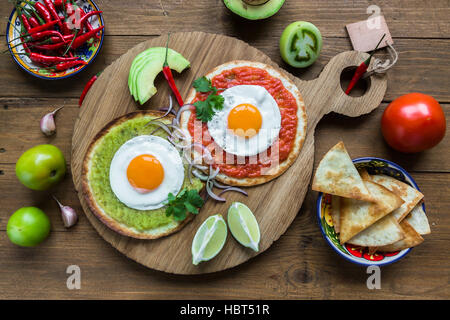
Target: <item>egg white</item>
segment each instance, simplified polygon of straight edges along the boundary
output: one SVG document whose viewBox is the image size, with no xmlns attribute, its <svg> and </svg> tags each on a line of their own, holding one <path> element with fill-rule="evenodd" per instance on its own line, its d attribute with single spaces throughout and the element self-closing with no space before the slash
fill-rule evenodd
<svg viewBox="0 0 450 320">
<path fill-rule="evenodd" d="M 111 189 L 116 196 L 122 203 L 131 208 L 139 210 L 153 210 L 163 207 L 167 202 L 169 192 L 175 195 L 180 191 L 183 184 L 184 178 L 184 166 L 178 150 L 166 140 L 158 136 L 142 135 L 129 140 L 120 147 L 116 152 L 111 162 L 109 176 Z M 135 190 L 129 182 L 127 176 L 127 168 L 131 161 L 136 157 L 144 154 L 148 154 L 153 156 L 159 160 L 164 170 L 164 177 L 162 182 L 156 189 L 144 194 Z"/>
<path fill-rule="evenodd" d="M 211 120 L 207 123 L 209 133 L 216 143 L 220 147 L 228 153 L 240 156 L 254 156 L 268 149 L 275 141 L 278 137 L 281 126 L 281 116 L 279 108 L 275 100 L 271 95 L 264 87 L 255 85 L 239 85 L 227 89 L 220 94 L 224 97 L 224 106 L 222 110 L 216 111 Z M 260 129 L 257 134 L 249 138 L 242 137 L 234 134 L 232 130 L 228 129 L 228 118 L 229 114 L 233 108 L 243 103 L 247 103 L 256 107 L 259 111 L 262 117 L 262 124 Z"/>
</svg>

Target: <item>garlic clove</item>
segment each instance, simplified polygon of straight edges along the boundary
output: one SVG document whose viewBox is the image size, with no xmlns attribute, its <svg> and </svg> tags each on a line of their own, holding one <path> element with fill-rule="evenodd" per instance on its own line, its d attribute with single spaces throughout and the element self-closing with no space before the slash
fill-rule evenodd
<svg viewBox="0 0 450 320">
<path fill-rule="evenodd" d="M 56 198 L 56 197 L 52 195 L 54 199 L 58 204 L 60 208 L 62 217 L 63 223 L 66 228 L 69 228 L 76 224 L 78 220 L 78 217 L 76 211 L 72 208 L 71 207 L 62 205 Z"/>
<path fill-rule="evenodd" d="M 52 112 L 48 113 L 41 118 L 40 122 L 40 126 L 41 130 L 46 136 L 50 136 L 54 134 L 56 131 L 56 126 L 54 117 L 55 113 L 64 107 L 63 105 L 62 107 L 58 108 Z"/>
</svg>

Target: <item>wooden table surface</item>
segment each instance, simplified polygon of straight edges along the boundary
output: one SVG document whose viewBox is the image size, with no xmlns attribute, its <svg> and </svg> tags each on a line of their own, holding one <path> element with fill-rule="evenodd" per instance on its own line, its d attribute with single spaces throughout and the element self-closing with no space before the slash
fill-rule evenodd
<svg viewBox="0 0 450 320">
<path fill-rule="evenodd" d="M 440 103 L 450 121 L 450 5 L 448 0 L 393 0 L 377 1 L 387 21 L 399 55 L 399 63 L 388 73 L 388 89 L 382 105 L 369 115 L 353 118 L 329 114 L 319 123 L 316 133 L 315 167 L 323 154 L 340 139 L 344 141 L 352 157 L 375 156 L 392 160 L 410 172 L 424 193 L 432 234 L 425 237 L 425 242 L 413 250 L 400 262 L 381 268 L 381 290 L 368 290 L 366 269 L 347 262 L 336 254 L 323 239 L 316 220 L 315 204 L 317 193 L 309 191 L 298 215 L 286 233 L 265 252 L 241 266 L 222 272 L 200 276 L 177 276 L 148 269 L 128 259 L 115 250 L 100 237 L 83 215 L 70 174 L 53 192 L 62 202 L 75 208 L 79 213 L 79 223 L 68 231 L 63 227 L 58 208 L 47 192 L 38 192 L 26 189 L 15 177 L 15 162 L 24 151 L 37 144 L 50 143 L 60 147 L 70 163 L 71 138 L 74 122 L 78 114 L 78 98 L 85 84 L 91 76 L 100 71 L 136 44 L 169 31 L 205 31 L 237 37 L 260 49 L 281 66 L 302 79 L 314 79 L 329 59 L 337 53 L 352 49 L 344 25 L 368 18 L 366 8 L 374 2 L 366 0 L 343 1 L 339 0 L 319 1 L 288 0 L 278 14 L 265 21 L 253 22 L 243 20 L 230 13 L 220 0 L 139 0 L 135 1 L 99 0 L 98 4 L 104 13 L 106 32 L 103 48 L 93 64 L 87 70 L 69 79 L 52 82 L 36 79 L 23 72 L 7 53 L 0 56 L 0 299 L 84 299 L 88 298 L 137 299 L 199 299 L 203 298 L 282 299 L 446 299 L 450 299 L 448 246 L 450 239 L 450 161 L 450 139 L 448 134 L 438 146 L 420 154 L 406 155 L 393 151 L 383 142 L 379 125 L 381 116 L 388 103 L 400 95 L 417 91 L 433 95 Z M 321 56 L 313 66 L 305 70 L 292 70 L 281 61 L 278 46 L 279 37 L 287 23 L 303 19 L 314 23 L 322 32 L 324 44 Z M 37 248 L 19 248 L 8 241 L 6 227 L 9 216 L 20 207 L 31 205 L 41 207 L 51 218 L 52 232 L 49 238 Z M 46 113 L 62 105 L 66 107 L 57 114 L 57 135 L 47 138 L 39 131 L 39 120 Z M 66 267 L 77 264 L 81 269 L 81 290 L 67 290 Z M 4 38 L 7 19 L 13 6 L 4 0 L 0 7 L 0 35 Z M 166 85 L 160 76 L 156 85 Z M 5 51 L 6 45 L 3 39 L 0 49 Z"/>
</svg>

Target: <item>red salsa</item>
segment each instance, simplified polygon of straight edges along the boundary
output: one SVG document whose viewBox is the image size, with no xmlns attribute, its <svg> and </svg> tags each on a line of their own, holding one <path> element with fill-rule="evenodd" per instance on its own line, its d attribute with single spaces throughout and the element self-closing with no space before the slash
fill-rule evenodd
<svg viewBox="0 0 450 320">
<path fill-rule="evenodd" d="M 231 87 L 239 85 L 256 85 L 264 87 L 272 96 L 277 103 L 280 110 L 281 118 L 281 127 L 278 139 L 275 143 L 279 143 L 278 154 L 279 154 L 278 161 L 280 163 L 287 159 L 293 147 L 296 135 L 297 125 L 297 103 L 294 97 L 284 86 L 281 80 L 272 76 L 266 71 L 262 69 L 251 67 L 238 67 L 228 70 L 226 70 L 212 78 L 212 85 L 217 88 L 219 93 Z M 273 144 L 267 151 L 264 156 L 258 156 L 257 159 L 248 157 L 237 159 L 237 157 L 223 151 L 222 159 L 228 159 L 220 163 L 216 163 L 213 167 L 219 167 L 220 171 L 228 176 L 237 178 L 256 177 L 261 176 L 262 173 L 261 168 L 270 168 L 271 162 L 267 160 L 271 156 Z M 207 123 L 202 122 L 202 145 L 207 146 L 214 142 L 209 134 Z M 194 137 L 194 121 L 196 120 L 195 107 L 188 122 L 188 129 L 192 137 Z M 193 102 L 206 99 L 209 94 L 198 92 Z M 217 144 L 215 148 L 209 148 L 213 156 L 217 148 Z M 230 164 L 229 159 L 234 159 Z"/>
</svg>

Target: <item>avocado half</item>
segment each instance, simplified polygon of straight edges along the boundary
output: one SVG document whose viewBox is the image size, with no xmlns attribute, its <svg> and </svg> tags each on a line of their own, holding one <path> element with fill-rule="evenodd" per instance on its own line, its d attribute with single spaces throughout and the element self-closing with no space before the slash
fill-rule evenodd
<svg viewBox="0 0 450 320">
<path fill-rule="evenodd" d="M 283 4 L 284 4 L 285 0 L 223 0 L 226 7 L 236 14 L 244 18 L 251 20 L 257 20 L 264 19 L 270 17 L 279 11 Z"/>
</svg>

